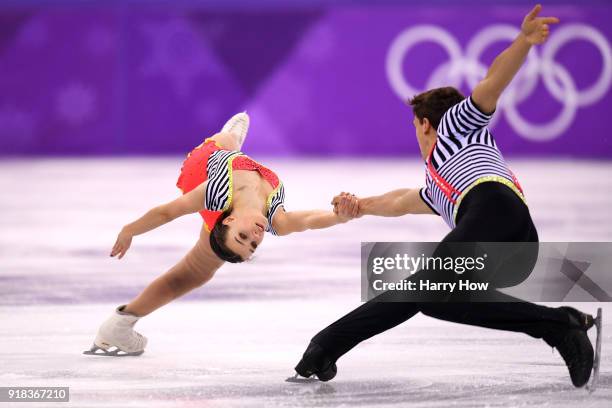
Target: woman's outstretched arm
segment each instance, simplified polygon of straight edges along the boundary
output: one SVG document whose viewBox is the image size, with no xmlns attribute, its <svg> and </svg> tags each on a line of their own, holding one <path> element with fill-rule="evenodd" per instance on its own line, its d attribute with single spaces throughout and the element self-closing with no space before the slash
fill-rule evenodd
<svg viewBox="0 0 612 408">
<path fill-rule="evenodd" d="M 308 230 L 327 228 L 342 223 L 344 223 L 357 216 L 358 210 L 357 199 L 353 196 L 345 199 L 340 203 L 334 205 L 334 211 L 318 210 L 310 210 L 286 212 L 282 210 L 277 213 L 274 218 L 274 228 L 279 235 L 287 235 L 294 232 L 300 232 Z"/>
<path fill-rule="evenodd" d="M 119 254 L 118 259 L 122 258 L 130 247 L 132 238 L 137 235 L 139 235 L 154 229 L 184 215 L 197 212 L 204 209 L 205 201 L 205 191 L 207 182 L 204 182 L 190 192 L 168 203 L 154 207 L 137 220 L 124 226 L 119 234 L 110 254 L 111 258 Z"/>
</svg>

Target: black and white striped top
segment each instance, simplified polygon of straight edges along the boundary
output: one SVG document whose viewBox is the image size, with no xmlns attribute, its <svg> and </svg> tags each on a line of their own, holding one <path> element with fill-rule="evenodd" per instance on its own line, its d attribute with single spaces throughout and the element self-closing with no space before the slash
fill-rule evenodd
<svg viewBox="0 0 612 408">
<path fill-rule="evenodd" d="M 232 163 L 233 159 L 239 156 L 246 156 L 241 152 L 237 151 L 219 150 L 212 153 L 208 160 L 207 168 L 208 182 L 205 195 L 205 209 L 212 211 L 226 211 L 230 206 L 232 201 L 233 179 L 233 174 Z M 278 235 L 273 226 L 272 221 L 277 210 L 284 206 L 285 192 L 283 183 L 278 179 L 278 184 L 267 199 L 267 224 L 266 231 L 274 235 Z"/>
<path fill-rule="evenodd" d="M 492 116 L 481 112 L 470 96 L 452 107 L 444 114 L 437 129 L 438 137 L 426 161 L 426 186 L 420 190 L 421 198 L 435 213 L 441 215 L 447 224 L 453 229 L 456 225 L 456 216 L 461 201 L 471 188 L 484 181 L 494 181 L 503 183 L 512 189 L 524 200 L 520 185 L 507 165 L 487 126 Z"/>
</svg>

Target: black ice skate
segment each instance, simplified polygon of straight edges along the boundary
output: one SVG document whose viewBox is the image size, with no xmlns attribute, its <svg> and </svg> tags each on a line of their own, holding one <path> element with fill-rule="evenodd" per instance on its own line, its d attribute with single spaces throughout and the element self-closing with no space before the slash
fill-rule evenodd
<svg viewBox="0 0 612 408">
<path fill-rule="evenodd" d="M 596 341 L 595 354 L 593 366 L 593 370 L 592 379 L 590 384 L 588 388 L 590 392 L 595 392 L 599 378 L 599 373 L 601 354 L 602 330 L 603 323 L 602 320 L 602 309 L 598 307 L 597 314 L 595 319 L 596 331 Z"/>
<path fill-rule="evenodd" d="M 326 382 L 334 378 L 337 373 L 337 366 L 331 359 L 324 354 L 324 351 L 318 344 L 311 342 L 305 352 L 302 358 L 295 368 L 297 374 L 293 377 L 289 377 L 286 381 L 291 382 L 310 382 L 318 380 Z"/>
<path fill-rule="evenodd" d="M 598 343 L 600 351 L 601 335 L 601 309 L 598 309 L 598 313 L 597 318 L 569 307 L 562 307 L 562 309 L 568 312 L 570 323 L 569 327 L 548 337 L 547 342 L 558 350 L 567 365 L 572 383 L 576 387 L 582 387 L 587 384 L 593 371 L 593 381 L 590 389 L 594 389 L 598 377 L 599 367 L 599 352 L 595 353 L 590 340 L 587 334 L 588 330 L 595 325 L 597 326 L 597 332 L 596 349 Z"/>
</svg>

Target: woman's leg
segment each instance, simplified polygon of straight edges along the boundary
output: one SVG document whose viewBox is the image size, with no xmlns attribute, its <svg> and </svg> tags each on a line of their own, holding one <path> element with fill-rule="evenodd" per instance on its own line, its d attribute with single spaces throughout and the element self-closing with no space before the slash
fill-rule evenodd
<svg viewBox="0 0 612 408">
<path fill-rule="evenodd" d="M 214 140 L 222 149 L 229 150 L 236 150 L 240 151 L 247 135 L 249 127 L 250 120 L 248 116 L 244 111 L 235 115 L 227 121 L 220 132 L 207 139 L 210 140 Z"/>
<path fill-rule="evenodd" d="M 235 115 L 226 122 L 222 128 L 221 133 L 230 134 L 234 139 L 235 144 L 237 145 L 237 149 L 230 149 L 233 150 L 241 150 L 243 144 L 247 135 L 250 123 L 250 119 L 246 112 L 242 112 Z"/>
<path fill-rule="evenodd" d="M 227 150 L 240 150 L 241 146 L 238 142 L 237 138 L 234 134 L 230 133 L 216 133 L 216 134 L 206 139 L 208 140 L 212 140 L 216 142 L 222 149 Z"/>
<path fill-rule="evenodd" d="M 122 310 L 125 312 L 141 317 L 146 315 L 177 298 L 202 285 L 212 278 L 217 269 L 223 264 L 207 255 L 206 248 L 207 244 L 201 237 L 196 244 L 183 259 L 161 276 L 157 278 L 150 284 L 134 299 Z"/>
</svg>

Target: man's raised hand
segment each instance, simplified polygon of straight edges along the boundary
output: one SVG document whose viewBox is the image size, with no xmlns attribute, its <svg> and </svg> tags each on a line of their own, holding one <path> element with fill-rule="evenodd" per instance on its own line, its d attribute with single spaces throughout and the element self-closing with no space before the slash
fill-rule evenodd
<svg viewBox="0 0 612 408">
<path fill-rule="evenodd" d="M 546 41 L 549 35 L 550 29 L 549 25 L 559 23 L 559 19 L 555 17 L 537 17 L 543 7 L 539 4 L 534 7 L 524 19 L 521 27 L 521 31 L 527 41 L 528 42 L 533 45 L 540 44 Z"/>
</svg>

